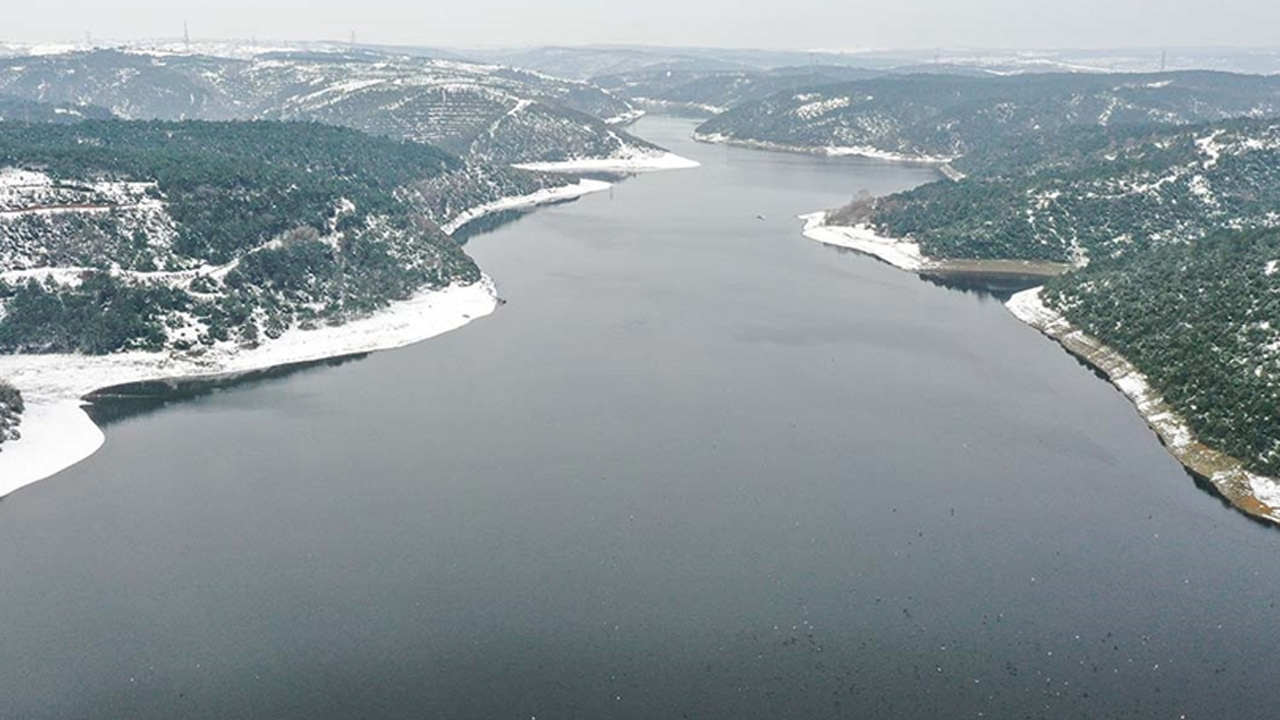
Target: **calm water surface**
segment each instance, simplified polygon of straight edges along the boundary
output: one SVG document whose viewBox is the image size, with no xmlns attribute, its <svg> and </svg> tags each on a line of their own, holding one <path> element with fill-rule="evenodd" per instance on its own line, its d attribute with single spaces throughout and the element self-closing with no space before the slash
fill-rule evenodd
<svg viewBox="0 0 1280 720">
<path fill-rule="evenodd" d="M 1280 533 L 1247 520 L 1195 486 L 1117 392 L 985 296 L 939 288 L 876 262 L 801 239 L 795 214 L 840 204 L 861 188 L 884 194 L 933 179 L 931 171 L 850 159 L 830 160 L 690 144 L 685 120 L 644 119 L 636 132 L 703 162 L 700 169 L 643 176 L 571 205 L 542 210 L 468 244 L 510 303 L 490 318 L 415 347 L 236 387 L 110 423 L 106 448 L 85 463 L 0 501 L 0 717 L 7 718 L 898 718 L 1026 717 L 1273 718 L 1280 657 Z"/>
</svg>

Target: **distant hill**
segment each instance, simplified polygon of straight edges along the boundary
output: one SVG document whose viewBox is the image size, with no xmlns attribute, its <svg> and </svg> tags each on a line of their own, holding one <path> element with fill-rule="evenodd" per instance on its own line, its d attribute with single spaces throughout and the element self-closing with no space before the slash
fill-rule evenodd
<svg viewBox="0 0 1280 720">
<path fill-rule="evenodd" d="M 265 119 L 321 121 L 394 138 L 428 142 L 477 160 L 505 164 L 635 156 L 659 149 L 609 125 L 635 117 L 632 105 L 592 85 L 504 67 L 364 52 L 267 52 L 243 59 L 190 55 L 103 50 L 0 59 L 0 94 L 41 102 L 93 104 L 126 119 L 199 120 Z"/>
<path fill-rule="evenodd" d="M 882 71 L 836 66 L 798 66 L 766 70 L 746 70 L 718 71 L 660 68 L 593 77 L 591 82 L 638 105 L 664 110 L 690 111 L 717 114 L 748 101 L 762 99 L 780 92 L 823 85 L 827 85 L 882 76 Z"/>
<path fill-rule="evenodd" d="M 109 119 L 113 117 L 111 112 L 103 108 L 92 106 L 41 102 L 9 96 L 0 95 L 0 122 L 63 123 L 77 122 L 87 119 Z"/>
<path fill-rule="evenodd" d="M 1136 75 L 1034 74 L 990 78 L 930 75 L 891 76 L 785 92 L 739 106 L 702 124 L 697 130 L 699 139 L 761 145 L 800 150 L 848 149 L 918 158 L 952 158 L 991 151 L 1026 137 L 1080 125 L 1114 126 L 1153 123 L 1192 123 L 1242 116 L 1264 116 L 1280 113 L 1280 77 L 1201 72 Z"/>
</svg>

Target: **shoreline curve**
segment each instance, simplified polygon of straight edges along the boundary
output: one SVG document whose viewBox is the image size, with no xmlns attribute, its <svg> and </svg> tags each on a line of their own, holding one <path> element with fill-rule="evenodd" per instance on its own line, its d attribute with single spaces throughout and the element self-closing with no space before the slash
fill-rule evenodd
<svg viewBox="0 0 1280 720">
<path fill-rule="evenodd" d="M 70 354 L 0 355 L 0 377 L 12 382 L 23 394 L 26 408 L 17 427 L 21 438 L 0 445 L 0 498 L 29 485 L 52 476 L 92 456 L 105 442 L 105 435 L 86 413 L 84 397 L 105 388 L 138 382 L 220 378 L 402 347 L 435 337 L 492 313 L 500 305 L 492 279 L 484 274 L 479 282 L 423 291 L 368 316 L 336 326 L 326 326 L 312 330 L 295 329 L 254 349 L 214 347 L 201 354 L 132 352 L 98 356 Z M 500 211 L 568 201 L 610 188 L 611 183 L 581 178 L 577 183 L 504 198 L 465 210 L 441 227 L 448 234 L 477 219 Z"/>
<path fill-rule="evenodd" d="M 479 282 L 423 291 L 368 316 L 337 326 L 325 326 L 310 330 L 295 329 L 255 348 L 213 347 L 201 354 L 129 352 L 98 356 L 72 354 L 0 355 L 0 374 L 22 390 L 26 406 L 19 428 L 21 439 L 5 443 L 0 450 L 0 497 L 65 470 L 94 454 L 105 443 L 105 435 L 84 411 L 83 397 L 99 389 L 131 383 L 183 379 L 212 379 L 407 346 L 446 333 L 492 313 L 499 305 L 493 281 L 484 275 Z"/>
<path fill-rule="evenodd" d="M 1250 516 L 1280 525 L 1280 479 L 1249 472 L 1240 460 L 1201 443 L 1184 419 L 1150 386 L 1145 375 L 1118 352 L 1080 330 L 1059 313 L 1043 303 L 1040 296 L 1042 285 L 1013 294 L 1004 305 L 1016 318 L 1055 341 L 1069 353 L 1103 373 L 1112 385 L 1128 398 L 1170 454 L 1195 476 L 1203 478 L 1232 506 Z M 799 216 L 805 223 L 803 235 L 817 242 L 855 250 L 922 277 L 942 271 L 978 275 L 1017 274 L 1048 277 L 1070 270 L 1071 266 L 1059 263 L 1038 263 L 1019 261 L 947 261 L 925 257 L 916 242 L 880 236 L 869 227 L 826 226 L 826 211 Z"/>
<path fill-rule="evenodd" d="M 1280 479 L 1249 472 L 1240 460 L 1202 443 L 1184 419 L 1150 385 L 1145 375 L 1122 355 L 1074 325 L 1060 313 L 1046 305 L 1041 298 L 1042 286 L 1014 294 L 1004 305 L 1014 316 L 1056 342 L 1069 353 L 1106 375 L 1112 385 L 1128 398 L 1166 448 L 1188 471 L 1208 481 L 1221 496 L 1237 509 L 1254 517 L 1280 524 Z"/>
<path fill-rule="evenodd" d="M 760 140 L 736 138 L 718 133 L 700 133 L 695 131 L 691 138 L 697 142 L 768 151 L 824 157 L 859 157 L 896 163 L 931 166 L 938 167 L 941 173 L 950 179 L 955 180 L 956 176 L 963 177 L 962 173 L 950 168 L 950 164 L 956 157 L 948 156 L 911 155 L 882 150 L 869 146 L 823 146 L 797 145 Z"/>
</svg>

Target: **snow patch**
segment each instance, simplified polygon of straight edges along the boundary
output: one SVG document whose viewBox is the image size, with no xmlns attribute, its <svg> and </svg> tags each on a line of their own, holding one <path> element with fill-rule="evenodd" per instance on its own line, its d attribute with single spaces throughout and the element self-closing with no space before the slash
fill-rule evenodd
<svg viewBox="0 0 1280 720">
<path fill-rule="evenodd" d="M 1273 479 L 1249 473 L 1248 482 L 1253 496 L 1271 508 L 1280 508 L 1280 483 Z"/>
<path fill-rule="evenodd" d="M 52 475 L 89 457 L 103 445 L 105 437 L 84 411 L 79 400 L 40 400 L 26 403 L 20 426 L 21 439 L 4 443 L 0 448 L 0 497 L 41 479 Z"/>
<path fill-rule="evenodd" d="M 1224 132 L 1220 130 L 1212 133 L 1204 137 L 1195 140 L 1195 144 L 1200 153 L 1206 157 L 1203 166 L 1206 170 L 1216 166 L 1223 149 L 1217 142 L 1217 138 Z"/>
<path fill-rule="evenodd" d="M 870 227 L 864 224 L 853 226 L 830 226 L 825 224 L 827 212 L 819 212 L 798 216 L 806 223 L 802 231 L 805 237 L 825 244 L 848 248 L 879 258 L 900 269 L 914 271 L 925 269 L 928 265 L 928 260 L 921 252 L 919 245 L 913 242 L 880 236 Z"/>
<path fill-rule="evenodd" d="M 882 150 L 869 146 L 829 146 L 820 148 L 821 153 L 831 156 L 859 156 L 868 158 L 902 162 L 929 164 L 946 164 L 958 159 L 954 156 L 930 155 L 922 154 L 912 155 Z"/>
<path fill-rule="evenodd" d="M 721 133 L 696 133 L 692 135 L 695 141 L 712 144 L 724 144 L 761 150 L 796 153 L 834 157 L 855 156 L 894 162 L 931 165 L 945 165 L 955 160 L 954 156 L 910 154 L 882 150 L 871 146 L 819 146 L 795 145 L 748 139 L 742 139 Z"/>
<path fill-rule="evenodd" d="M 811 120 L 827 113 L 850 106 L 853 101 L 851 97 L 844 96 L 807 103 L 794 109 L 789 113 L 803 120 Z"/>
<path fill-rule="evenodd" d="M 626 125 L 636 121 L 645 115 L 646 111 L 642 109 L 633 109 L 612 117 L 603 119 L 603 122 L 609 125 Z"/>
<path fill-rule="evenodd" d="M 511 166 L 518 169 L 548 172 L 581 173 L 588 172 L 620 172 L 627 173 L 696 168 L 700 166 L 698 162 L 666 151 L 638 153 L 626 156 L 595 158 L 585 158 L 562 161 L 521 163 Z"/>
<path fill-rule="evenodd" d="M 1218 202 L 1207 179 L 1203 175 L 1197 174 L 1191 178 L 1188 184 L 1190 191 L 1207 204 L 1213 205 L 1217 205 Z"/>
<path fill-rule="evenodd" d="M 524 196 L 506 197 L 465 211 L 441 227 L 444 232 L 451 234 L 466 224 L 484 216 L 502 211 L 528 207 L 580 197 L 591 193 L 603 191 L 611 187 L 610 183 L 588 179 L 583 179 L 575 184 L 551 188 L 545 188 Z"/>
</svg>

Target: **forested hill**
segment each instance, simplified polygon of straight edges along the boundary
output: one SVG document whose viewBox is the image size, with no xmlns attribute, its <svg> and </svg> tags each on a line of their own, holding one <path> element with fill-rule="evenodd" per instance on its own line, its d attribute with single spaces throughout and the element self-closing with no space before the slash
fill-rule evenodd
<svg viewBox="0 0 1280 720">
<path fill-rule="evenodd" d="M 769 69 L 737 68 L 731 70 L 672 67 L 665 66 L 592 77 L 592 83 L 641 106 L 671 111 L 692 111 L 704 114 L 717 114 L 748 101 L 759 100 L 786 91 L 882 76 L 886 72 L 842 66 L 814 66 L 810 65 Z"/>
<path fill-rule="evenodd" d="M 318 121 L 390 137 L 430 143 L 475 160 L 509 164 L 591 158 L 630 158 L 659 150 L 611 125 L 635 116 L 631 104 L 592 85 L 504 67 L 363 52 L 264 52 L 245 59 L 184 54 L 98 50 L 0 59 L 0 93 L 35 101 L 94 104 L 127 119 L 273 120 Z"/>
<path fill-rule="evenodd" d="M 1273 477 L 1280 476 L 1280 229 L 1224 231 L 1108 262 L 1094 262 L 1088 267 L 1050 281 L 1043 298 L 1079 327 L 1123 354 L 1147 376 L 1152 386 L 1184 417 L 1202 441 L 1239 459 L 1249 468 Z"/>
<path fill-rule="evenodd" d="M 1280 115 L 1280 77 L 1206 72 L 1180 72 L 1156 74 L 1033 74 L 991 78 L 944 75 L 892 76 L 786 92 L 742 105 L 707 121 L 696 132 L 705 140 L 771 144 L 799 149 L 859 148 L 914 157 L 952 158 L 987 152 L 1027 137 L 1083 125 L 1108 127 L 1156 123 L 1196 123 L 1234 117 Z"/>
<path fill-rule="evenodd" d="M 47 103 L 4 95 L 0 95 L 0 122 L 70 123 L 90 119 L 112 119 L 112 113 L 104 108 L 66 103 Z"/>
<path fill-rule="evenodd" d="M 916 240 L 924 254 L 939 258 L 1040 259 L 1076 262 L 1078 268 L 1049 282 L 1044 299 L 1078 326 L 1120 352 L 1133 362 L 1205 442 L 1238 458 L 1253 470 L 1280 476 L 1280 120 L 1261 119 L 1175 127 L 1091 128 L 1051 136 L 974 159 L 984 172 L 957 182 L 941 181 L 880 200 L 859 202 L 834 216 L 838 222 L 866 222 L 885 235 Z"/>
<path fill-rule="evenodd" d="M 453 213 L 503 196 L 529 193 L 554 180 L 531 174 L 478 167 L 425 144 L 385 139 L 321 124 L 88 121 L 73 125 L 0 123 L 0 352 L 110 352 L 123 349 L 183 349 L 220 342 L 251 343 L 317 322 L 340 323 L 427 288 L 479 280 L 479 269 L 438 227 L 445 206 Z"/>
<path fill-rule="evenodd" d="M 1280 224 L 1280 120 L 1232 120 L 1208 125 L 1101 128 L 1074 131 L 1034 144 L 1035 151 L 1022 152 L 1017 145 L 990 158 L 974 158 L 985 171 L 956 182 L 937 182 L 875 202 L 869 221 L 888 236 L 915 238 L 926 255 L 943 258 L 1012 258 L 1061 261 L 1103 260 L 1173 242 L 1185 242 L 1224 229 L 1271 227 Z"/>
</svg>

